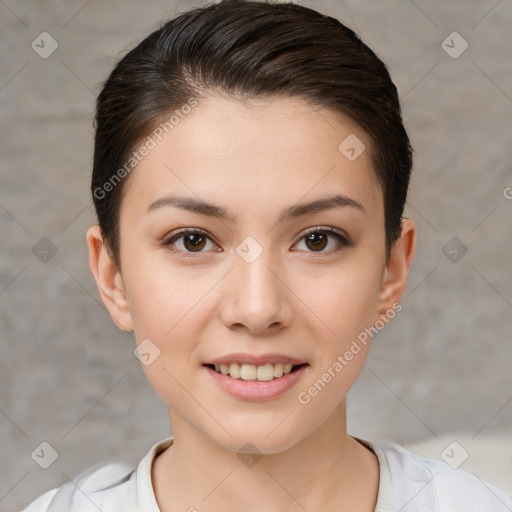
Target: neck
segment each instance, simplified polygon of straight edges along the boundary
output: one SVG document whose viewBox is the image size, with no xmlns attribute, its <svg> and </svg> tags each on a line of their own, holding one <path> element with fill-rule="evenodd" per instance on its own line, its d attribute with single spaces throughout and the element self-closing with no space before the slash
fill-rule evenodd
<svg viewBox="0 0 512 512">
<path fill-rule="evenodd" d="M 377 499 L 379 471 L 376 455 L 347 434 L 344 402 L 320 428 L 281 453 L 273 454 L 263 454 L 258 458 L 246 463 L 234 452 L 219 445 L 170 413 L 174 443 L 156 458 L 153 467 L 153 484 L 157 501 L 162 512 L 174 510 L 190 510 L 227 511 L 234 510 L 278 512 L 285 510 L 328 510 L 373 512 Z"/>
</svg>

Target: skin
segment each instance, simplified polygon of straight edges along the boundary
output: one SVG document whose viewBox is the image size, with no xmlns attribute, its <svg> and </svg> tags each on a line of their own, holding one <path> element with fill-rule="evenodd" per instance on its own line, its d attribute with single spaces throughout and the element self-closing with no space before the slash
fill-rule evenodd
<svg viewBox="0 0 512 512">
<path fill-rule="evenodd" d="M 383 196 L 370 162 L 371 140 L 352 121 L 328 111 L 315 109 L 301 98 L 253 100 L 250 105 L 216 95 L 201 99 L 198 106 L 141 161 L 126 184 L 120 212 L 121 273 L 112 262 L 98 226 L 92 226 L 87 233 L 91 269 L 102 298 L 117 326 L 134 333 L 137 344 L 148 338 L 160 349 L 160 356 L 143 368 L 150 382 L 167 406 L 175 443 L 156 458 L 152 471 L 155 494 L 160 510 L 236 511 L 373 511 L 377 500 L 379 469 L 375 454 L 346 433 L 346 395 L 363 367 L 370 342 L 306 406 L 298 402 L 297 394 L 310 388 L 364 330 L 382 318 L 400 302 L 415 249 L 416 229 L 413 220 L 403 219 L 401 235 L 386 260 Z M 234 398 L 216 385 L 202 365 L 213 359 L 234 352 L 258 354 L 276 352 L 306 360 L 310 365 L 294 387 L 274 399 L 257 402 Z M 210 218 L 169 206 L 145 213 L 152 201 L 173 193 L 218 204 L 239 218 L 234 222 Z M 348 205 L 277 223 L 278 216 L 285 208 L 338 193 L 360 202 L 365 211 Z M 208 232 L 197 253 L 187 237 L 174 241 L 175 254 L 162 241 L 180 228 L 197 228 Z M 331 234 L 325 245 L 307 243 L 306 232 L 317 227 L 331 227 L 347 235 L 352 245 L 344 246 Z M 355 161 L 349 161 L 337 148 L 349 134 L 356 134 L 367 148 Z M 235 250 L 248 235 L 260 243 L 263 253 L 249 264 Z M 254 443 L 262 457 L 251 468 L 244 465 L 236 455 L 247 442 Z"/>
</svg>

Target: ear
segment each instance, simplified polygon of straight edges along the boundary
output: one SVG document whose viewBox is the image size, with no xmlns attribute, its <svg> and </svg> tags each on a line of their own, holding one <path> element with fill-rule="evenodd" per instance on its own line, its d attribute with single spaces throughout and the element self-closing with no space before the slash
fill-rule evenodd
<svg viewBox="0 0 512 512">
<path fill-rule="evenodd" d="M 394 315 L 390 317 L 388 312 L 395 310 L 400 301 L 406 286 L 407 279 L 409 268 L 414 256 L 416 247 L 416 226 L 413 220 L 409 219 L 402 219 L 402 233 L 391 249 L 390 255 L 384 270 L 381 290 L 379 296 L 378 308 L 376 320 L 380 319 L 387 323 Z"/>
<path fill-rule="evenodd" d="M 119 328 L 125 331 L 133 331 L 133 324 L 128 304 L 125 288 L 121 274 L 112 260 L 108 251 L 106 243 L 103 238 L 99 225 L 93 225 L 87 231 L 86 237 L 89 251 L 89 265 L 98 287 L 100 295 L 113 320 Z"/>
</svg>

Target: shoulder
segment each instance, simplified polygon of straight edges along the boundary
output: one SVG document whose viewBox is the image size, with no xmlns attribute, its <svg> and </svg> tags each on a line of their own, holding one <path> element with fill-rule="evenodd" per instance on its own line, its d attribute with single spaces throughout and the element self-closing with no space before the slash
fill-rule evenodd
<svg viewBox="0 0 512 512">
<path fill-rule="evenodd" d="M 71 512 L 75 511 L 86 512 L 92 511 L 113 512 L 119 512 L 119 505 L 123 505 L 127 497 L 130 478 L 134 470 L 122 463 L 112 463 L 89 469 L 71 481 L 40 496 L 30 503 L 22 512 Z"/>
<path fill-rule="evenodd" d="M 120 512 L 120 510 L 143 510 L 147 512 L 158 512 L 159 508 L 154 495 L 151 478 L 151 467 L 155 457 L 173 443 L 173 437 L 156 442 L 135 468 L 120 462 L 113 462 L 93 467 L 63 485 L 40 496 L 27 506 L 22 512 Z"/>
<path fill-rule="evenodd" d="M 57 488 L 43 494 L 30 503 L 27 507 L 22 510 L 22 512 L 46 512 L 48 509 L 50 503 L 55 495 L 58 491 Z"/>
<path fill-rule="evenodd" d="M 437 510 L 441 512 L 467 512 L 476 511 L 512 512 L 512 499 L 499 490 L 476 475 L 459 469 L 453 469 L 446 463 L 420 456 L 395 443 L 391 443 L 380 448 L 387 460 L 391 480 L 394 512 L 396 503 L 402 512 L 415 511 L 415 512 Z"/>
</svg>

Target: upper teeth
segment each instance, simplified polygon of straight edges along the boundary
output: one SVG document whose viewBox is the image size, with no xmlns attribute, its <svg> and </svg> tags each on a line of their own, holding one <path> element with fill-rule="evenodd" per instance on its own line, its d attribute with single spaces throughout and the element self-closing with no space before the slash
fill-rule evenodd
<svg viewBox="0 0 512 512">
<path fill-rule="evenodd" d="M 293 366 L 291 363 L 277 363 L 275 364 L 269 363 L 259 366 L 248 364 L 231 363 L 231 364 L 215 364 L 215 370 L 225 375 L 229 374 L 231 378 L 246 380 L 271 381 L 274 378 L 282 377 L 282 375 L 290 373 Z"/>
</svg>

